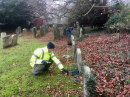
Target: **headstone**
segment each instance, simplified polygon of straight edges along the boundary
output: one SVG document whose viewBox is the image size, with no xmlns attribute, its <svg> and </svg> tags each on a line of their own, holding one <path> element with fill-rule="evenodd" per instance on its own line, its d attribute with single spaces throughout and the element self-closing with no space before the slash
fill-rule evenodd
<svg viewBox="0 0 130 97">
<path fill-rule="evenodd" d="M 44 36 L 45 34 L 45 29 L 44 31 L 45 27 L 43 26 L 41 26 L 40 29 L 40 36 Z"/>
<path fill-rule="evenodd" d="M 21 28 L 22 27 L 18 26 L 19 33 L 21 33 Z"/>
<path fill-rule="evenodd" d="M 23 30 L 23 35 L 27 35 L 27 29 L 25 27 Z"/>
<path fill-rule="evenodd" d="M 19 30 L 20 29 L 16 28 L 16 34 L 19 34 Z"/>
<path fill-rule="evenodd" d="M 17 34 L 13 34 L 12 37 L 12 45 L 16 45 L 17 44 L 17 40 L 18 40 Z"/>
<path fill-rule="evenodd" d="M 80 32 L 80 26 L 78 20 L 76 23 L 78 36 L 79 36 Z"/>
<path fill-rule="evenodd" d="M 16 34 L 17 34 L 21 33 L 21 27 L 19 25 L 16 29 Z"/>
<path fill-rule="evenodd" d="M 72 41 L 72 45 L 73 51 L 73 57 L 75 61 L 76 48 L 75 45 L 75 41 Z"/>
<path fill-rule="evenodd" d="M 120 40 L 120 34 L 118 32 L 116 35 L 116 41 L 119 42 Z"/>
<path fill-rule="evenodd" d="M 9 35 L 5 35 L 7 36 L 2 37 L 2 44 L 3 48 L 4 48 L 8 47 L 12 45 L 12 37 Z"/>
<path fill-rule="evenodd" d="M 60 30 L 59 30 L 57 25 L 55 23 L 53 26 L 53 41 L 59 37 L 60 35 Z"/>
<path fill-rule="evenodd" d="M 82 28 L 80 28 L 80 33 L 79 37 L 82 37 Z"/>
<path fill-rule="evenodd" d="M 1 32 L 1 40 L 3 36 L 4 38 L 6 36 L 6 32 Z"/>
<path fill-rule="evenodd" d="M 72 42 L 73 40 L 74 42 L 74 37 L 75 36 L 71 35 L 71 44 Z"/>
<path fill-rule="evenodd" d="M 61 34 L 66 35 L 67 24 L 63 24 L 63 33 Z"/>
<path fill-rule="evenodd" d="M 84 66 L 83 81 L 83 97 L 88 97 L 88 92 L 86 88 L 87 87 L 86 84 L 86 77 L 89 78 L 90 78 L 91 71 L 89 67 L 88 66 Z"/>
<path fill-rule="evenodd" d="M 36 38 L 37 30 L 37 28 L 35 27 L 33 27 L 34 38 Z"/>
<path fill-rule="evenodd" d="M 39 38 L 39 34 L 36 34 L 36 38 Z"/>
<path fill-rule="evenodd" d="M 82 73 L 83 72 L 81 68 L 82 63 L 82 59 L 81 52 L 80 48 L 77 48 L 76 52 L 77 56 L 77 62 L 79 73 Z"/>
</svg>

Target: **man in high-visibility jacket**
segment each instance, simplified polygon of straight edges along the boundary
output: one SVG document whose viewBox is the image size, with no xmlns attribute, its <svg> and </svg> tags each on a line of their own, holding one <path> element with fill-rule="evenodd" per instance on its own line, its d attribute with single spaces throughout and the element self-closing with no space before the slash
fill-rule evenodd
<svg viewBox="0 0 130 97">
<path fill-rule="evenodd" d="M 55 64 L 57 64 L 58 68 L 64 72 L 67 73 L 69 72 L 65 69 L 64 68 L 60 61 L 57 59 L 53 52 L 53 51 L 55 47 L 55 45 L 51 42 L 49 42 L 46 47 L 43 48 L 39 48 L 35 50 L 33 55 L 32 56 L 30 61 L 30 65 L 34 68 L 31 73 L 32 73 L 33 76 L 39 76 L 39 72 L 44 71 L 50 70 L 49 69 L 49 68 L 52 64 L 54 60 Z"/>
</svg>

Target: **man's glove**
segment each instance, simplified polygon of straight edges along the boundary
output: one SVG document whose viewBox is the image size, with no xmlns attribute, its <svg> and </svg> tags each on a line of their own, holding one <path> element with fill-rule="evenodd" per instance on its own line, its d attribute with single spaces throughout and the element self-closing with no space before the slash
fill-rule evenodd
<svg viewBox="0 0 130 97">
<path fill-rule="evenodd" d="M 63 67 L 62 71 L 68 74 L 69 72 L 65 69 Z"/>
<path fill-rule="evenodd" d="M 44 59 L 42 62 L 43 65 L 47 65 L 47 63 Z"/>
</svg>

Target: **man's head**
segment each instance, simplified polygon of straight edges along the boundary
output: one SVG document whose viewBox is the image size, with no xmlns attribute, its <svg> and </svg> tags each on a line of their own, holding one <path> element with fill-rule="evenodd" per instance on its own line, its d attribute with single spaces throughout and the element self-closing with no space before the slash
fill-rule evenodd
<svg viewBox="0 0 130 97">
<path fill-rule="evenodd" d="M 48 51 L 51 53 L 54 51 L 55 45 L 51 42 L 50 41 L 47 45 Z"/>
</svg>

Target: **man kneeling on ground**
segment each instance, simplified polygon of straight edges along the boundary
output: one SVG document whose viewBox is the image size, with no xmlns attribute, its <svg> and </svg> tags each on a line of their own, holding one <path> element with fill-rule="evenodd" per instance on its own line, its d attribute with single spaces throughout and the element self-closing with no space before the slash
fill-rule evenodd
<svg viewBox="0 0 130 97">
<path fill-rule="evenodd" d="M 55 47 L 55 45 L 51 42 L 49 42 L 46 47 L 42 48 L 39 48 L 35 50 L 33 55 L 32 56 L 30 61 L 30 65 L 34 68 L 31 73 L 32 75 L 37 77 L 41 71 L 46 71 L 51 70 L 48 68 L 52 65 L 53 61 L 54 61 L 56 65 L 57 65 L 60 70 L 66 73 L 67 73 L 69 72 L 65 69 L 64 68 L 60 61 L 57 59 L 53 52 Z"/>
</svg>

